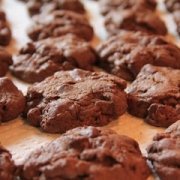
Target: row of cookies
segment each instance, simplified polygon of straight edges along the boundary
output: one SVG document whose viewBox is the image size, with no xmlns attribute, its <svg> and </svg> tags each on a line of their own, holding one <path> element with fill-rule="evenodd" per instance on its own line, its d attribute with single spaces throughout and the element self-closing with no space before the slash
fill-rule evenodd
<svg viewBox="0 0 180 180">
<path fill-rule="evenodd" d="M 128 101 L 128 109 L 130 113 L 139 117 L 147 119 L 147 122 L 157 126 L 166 127 L 179 119 L 179 75 L 180 61 L 179 63 L 180 50 L 177 46 L 167 41 L 163 37 L 156 35 L 150 35 L 139 32 L 135 33 L 129 32 L 121 32 L 121 34 L 111 38 L 99 45 L 96 52 L 88 43 L 72 34 L 68 34 L 57 38 L 50 38 L 35 42 L 28 43 L 21 49 L 19 54 L 14 59 L 15 62 L 11 69 L 14 75 L 23 80 L 30 83 L 44 81 L 36 86 L 33 91 L 30 89 L 27 95 L 27 106 L 25 116 L 31 124 L 42 127 L 43 130 L 50 132 L 60 132 L 68 130 L 68 128 L 60 128 L 66 126 L 62 123 L 58 124 L 57 116 L 59 113 L 61 106 L 66 110 L 61 114 L 62 122 L 69 117 L 72 127 L 80 125 L 104 125 L 111 120 L 103 120 L 111 117 L 115 118 L 126 111 Z M 70 70 L 76 68 L 81 68 L 85 70 L 92 70 L 92 65 L 98 60 L 97 64 L 107 72 L 117 76 L 126 80 L 134 80 L 139 72 L 137 79 L 127 90 L 128 96 L 123 92 L 125 94 L 121 101 L 119 101 L 120 106 L 116 104 L 116 97 L 111 91 L 111 95 L 101 95 L 108 94 L 108 83 L 103 82 L 104 92 L 100 91 L 95 82 L 101 82 L 100 77 L 98 73 L 93 73 L 76 70 L 67 72 L 57 72 L 63 76 L 69 76 L 73 83 L 69 85 L 69 77 L 67 81 L 60 80 L 53 84 L 58 75 L 54 75 L 47 80 L 43 80 L 58 71 L 65 70 Z M 75 96 L 81 93 L 73 88 L 81 82 L 86 82 L 82 87 L 87 86 L 87 76 L 80 78 L 73 78 L 72 74 L 76 74 L 79 77 L 83 74 L 90 76 L 99 76 L 94 83 L 93 77 L 89 77 L 92 82 L 88 84 L 95 84 L 95 91 L 91 88 L 88 92 L 84 90 L 87 93 L 82 92 L 83 99 L 87 100 L 91 96 L 92 103 L 101 100 L 101 103 L 88 111 L 90 115 L 84 116 L 87 112 L 81 107 L 83 103 Z M 167 82 L 162 89 L 156 89 L 152 91 L 147 86 L 160 86 L 165 82 Z M 49 97 L 56 97 L 56 102 L 59 99 L 65 99 L 65 103 L 57 102 L 54 109 L 54 99 Z M 146 64 L 169 67 L 177 69 L 161 68 L 148 65 L 141 69 Z M 71 92 L 74 93 L 75 98 L 69 100 L 66 96 Z M 168 72 L 172 71 L 173 80 L 163 72 Z M 50 111 L 55 111 L 52 119 L 52 114 L 46 110 L 46 105 L 48 108 L 53 107 Z M 156 73 L 149 73 L 155 71 L 160 74 L 159 80 L 155 80 Z M 117 88 L 121 91 L 124 91 L 126 85 L 118 85 L 122 88 Z M 69 104 L 73 104 L 71 108 L 75 113 L 69 112 Z M 103 107 L 107 107 L 111 112 L 106 113 Z M 148 78 L 141 78 L 144 74 L 150 74 Z M 112 105 L 103 105 L 107 103 L 112 103 L 114 108 L 108 108 Z M 88 123 L 82 121 L 82 117 L 86 117 Z M 73 125 L 74 118 L 79 120 Z M 169 114 L 173 113 L 173 121 Z M 98 98 L 93 91 L 100 95 Z M 58 88 L 62 90 L 59 93 L 57 90 Z M 143 80 L 139 83 L 139 77 Z M 48 88 L 49 84 L 54 88 Z M 76 104 L 77 100 L 82 103 Z M 61 96 L 65 91 L 65 94 L 62 98 Z M 87 105 L 91 107 L 90 101 Z M 119 78 L 118 82 L 123 82 Z M 44 87 L 40 90 L 38 87 Z M 110 75 L 107 76 L 111 79 Z M 69 91 L 67 94 L 67 88 Z M 101 118 L 105 116 L 107 118 Z M 71 73 L 75 71 L 76 73 Z M 166 113 L 164 114 L 164 109 Z"/>
<path fill-rule="evenodd" d="M 40 83 L 37 84 L 30 87 L 27 97 L 27 109 L 24 110 L 24 116 L 28 116 L 28 120 L 35 126 L 41 126 L 46 132 L 54 131 L 59 124 L 57 122 L 58 118 L 64 119 L 61 125 L 62 129 L 57 130 L 62 132 L 65 131 L 70 127 L 81 126 L 79 122 L 73 124 L 72 122 L 76 122 L 75 118 L 81 121 L 85 120 L 91 122 L 97 122 L 96 126 L 100 122 L 106 123 L 110 117 L 116 118 L 112 115 L 118 116 L 125 111 L 125 93 L 121 91 L 125 88 L 125 82 L 124 82 L 118 78 L 117 79 L 109 75 L 94 73 L 78 70 L 63 72 L 59 72 Z M 155 77 L 158 76 L 157 81 L 152 75 L 152 80 L 155 84 L 159 83 L 168 82 L 164 89 L 169 86 L 168 90 L 175 87 L 175 92 L 174 90 L 169 94 L 173 96 L 173 98 L 168 99 L 170 106 L 175 107 L 178 101 L 177 101 L 173 94 L 178 95 L 177 83 L 179 80 L 175 78 L 175 82 L 171 83 L 171 78 L 178 77 L 178 71 L 172 75 L 172 77 L 167 77 L 165 75 L 172 71 L 164 71 L 160 68 L 155 67 L 147 65 L 144 69 L 142 73 L 145 77 L 143 80 L 146 79 L 146 71 L 157 71 L 161 73 L 155 73 Z M 61 173 L 59 178 L 66 179 L 68 174 L 75 179 L 75 177 L 82 179 L 88 178 L 89 171 L 88 169 L 89 165 L 83 164 L 81 165 L 88 168 L 82 172 L 84 173 L 79 172 L 77 176 L 72 173 L 78 172 L 73 169 L 68 168 L 66 175 L 63 174 L 66 169 L 61 169 L 64 171 L 58 171 L 52 167 L 52 171 L 46 170 L 46 166 L 44 169 L 45 173 L 41 173 L 42 177 L 48 177 L 48 175 L 56 176 L 56 172 Z M 35 172 L 30 171 L 34 168 L 31 165 L 34 164 L 34 160 L 35 158 L 37 163 L 37 158 L 41 153 L 41 149 L 39 153 L 35 152 L 36 156 L 32 155 L 32 161 L 29 168 L 26 164 L 27 170 L 23 167 L 22 177 L 26 178 L 33 176 L 33 178 L 39 175 L 39 169 L 35 168 Z M 85 158 L 90 158 L 95 156 L 95 162 L 96 162 L 103 161 L 106 166 L 115 164 L 114 159 L 108 156 L 102 156 L 107 153 L 105 152 L 101 157 L 97 156 L 97 161 L 96 160 L 96 155 L 91 153 L 87 153 Z M 51 52 L 51 57 L 54 57 L 54 50 L 49 50 L 53 43 L 51 43 L 49 47 L 43 47 L 43 44 L 36 47 L 41 46 L 42 50 L 37 51 L 37 55 L 43 56 L 42 61 L 39 66 L 46 60 L 45 56 Z M 149 96 L 145 97 L 145 103 L 139 102 L 145 106 L 145 109 L 149 109 L 148 105 L 152 102 L 157 103 L 152 101 L 146 102 L 152 96 L 152 89 Z M 38 49 L 30 45 L 24 53 L 29 52 L 30 54 Z M 142 164 L 144 173 L 143 180 L 147 174 L 146 165 Z M 140 80 L 142 83 L 139 90 L 142 94 L 142 85 L 147 84 Z M 166 100 L 160 99 L 160 103 L 166 104 Z M 143 174 L 141 171 L 137 179 L 140 179 Z M 68 165 L 74 165 L 75 161 L 71 161 Z M 144 91 L 145 93 L 150 88 L 146 86 Z M 49 159 L 55 159 L 51 157 L 44 163 L 48 164 Z M 132 165 L 132 172 L 137 167 Z M 69 147 L 69 143 L 64 149 L 67 150 L 67 146 Z M 79 147 L 73 147 L 74 148 L 79 150 Z M 62 114 L 59 109 L 63 110 Z M 166 95 L 166 91 L 162 93 Z M 88 119 L 90 115 L 92 119 Z M 49 150 L 45 157 L 49 154 Z M 45 159 L 42 157 L 43 163 Z M 75 143 L 71 143 L 76 145 L 76 139 Z M 52 154 L 58 154 L 53 152 L 52 152 Z M 44 67 L 41 68 L 46 68 L 46 64 Z M 165 79 L 169 78 L 170 81 Z M 117 86 L 119 90 L 116 90 Z M 87 122 L 81 122 L 85 124 Z M 70 134 L 74 134 L 71 131 Z M 69 169 L 70 169 L 71 173 L 69 173 Z M 68 118 L 70 122 L 67 121 Z M 107 176 L 107 174 L 102 177 Z M 64 152 L 62 152 L 63 156 Z M 97 178 L 97 174 L 95 173 Z"/>
<path fill-rule="evenodd" d="M 110 130 L 100 128 L 96 128 L 91 126 L 81 127 L 70 130 L 55 140 L 31 153 L 24 161 L 24 162 L 16 166 L 12 159 L 11 154 L 0 145 L 0 180 L 11 180 L 17 177 L 23 180 L 44 179 L 50 180 L 55 179 L 61 180 L 66 179 L 74 179 L 79 180 L 83 179 L 90 180 L 90 179 L 97 180 L 101 179 L 106 180 L 126 179 L 129 180 L 135 179 L 136 180 L 146 180 L 151 174 L 145 158 L 142 155 L 137 142 L 129 137 L 123 135 L 119 135 Z M 166 180 L 173 179 L 180 180 L 180 172 L 179 168 L 180 158 L 179 154 L 180 144 L 180 121 L 178 121 L 168 128 L 164 133 L 158 134 L 154 137 L 153 141 L 147 148 L 147 158 L 150 162 L 157 176 L 161 179 Z"/>
</svg>

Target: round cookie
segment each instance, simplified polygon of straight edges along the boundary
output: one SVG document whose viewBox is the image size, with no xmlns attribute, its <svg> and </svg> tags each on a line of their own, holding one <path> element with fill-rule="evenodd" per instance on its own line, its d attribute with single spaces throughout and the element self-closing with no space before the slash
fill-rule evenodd
<svg viewBox="0 0 180 180">
<path fill-rule="evenodd" d="M 1 10 L 0 11 L 0 45 L 5 46 L 9 44 L 11 40 L 11 31 L 8 25 L 6 20 L 6 16 L 4 12 Z"/>
<path fill-rule="evenodd" d="M 150 173 L 145 160 L 142 155 L 139 148 L 138 143 L 134 140 L 128 137 L 121 135 L 119 135 L 112 131 L 99 128 L 91 127 L 83 127 L 81 128 L 77 128 L 67 132 L 52 142 L 42 147 L 31 153 L 29 157 L 25 160 L 23 166 L 22 164 L 21 176 L 24 180 L 41 179 L 74 179 L 81 180 L 79 179 L 94 180 L 109 180 L 126 179 L 143 180 L 147 179 Z"/>
<path fill-rule="evenodd" d="M 15 176 L 14 177 L 15 171 L 15 166 L 10 153 L 0 145 L 0 179 L 3 180 L 13 180 Z"/>
<path fill-rule="evenodd" d="M 96 54 L 92 47 L 91 47 L 89 43 L 79 38 L 72 34 L 68 34 L 59 38 L 50 38 L 36 42 L 31 42 L 21 49 L 18 55 L 14 59 L 14 63 L 11 69 L 12 73 L 19 78 L 29 83 L 39 82 L 43 80 L 47 77 L 53 75 L 56 71 L 65 70 L 70 70 L 76 68 L 81 68 L 87 70 L 92 70 L 94 64 L 96 60 Z"/>
<path fill-rule="evenodd" d="M 126 90 L 128 94 L 128 109 L 131 114 L 145 119 L 146 122 L 154 126 L 167 127 L 175 122 L 180 119 L 180 89 L 179 91 L 180 83 L 180 69 L 175 69 L 163 67 L 159 67 L 150 65 L 145 65 L 141 70 L 136 79 Z"/>
<path fill-rule="evenodd" d="M 85 11 L 83 4 L 78 0 L 37 0 L 20 0 L 26 2 L 27 7 L 29 11 L 30 15 L 34 15 L 42 13 L 51 13 L 55 10 L 67 10 L 74 11 L 74 12 L 82 14 L 86 12 Z"/>
<path fill-rule="evenodd" d="M 93 38 L 93 29 L 88 22 L 88 20 L 83 16 L 74 12 L 62 10 L 63 11 L 53 11 L 52 13 L 48 14 L 43 14 L 36 16 L 34 16 L 32 25 L 31 26 L 28 31 L 28 34 L 31 39 L 35 41 L 45 39 L 51 37 L 59 37 L 66 34 L 71 33 L 77 35 L 77 36 L 86 40 L 89 41 Z"/>
<path fill-rule="evenodd" d="M 18 90 L 16 86 L 13 84 L 11 80 L 5 77 L 4 78 L 0 78 L 0 122 L 5 122 L 14 119 L 24 110 L 25 104 L 25 98 L 22 93 L 22 92 Z"/>
<path fill-rule="evenodd" d="M 166 133 L 157 134 L 153 139 L 153 141 L 151 145 L 147 148 L 148 154 L 148 158 L 152 164 L 153 168 L 160 179 L 167 180 L 179 180 L 180 178 L 180 130 L 180 120 L 179 120 L 168 128 L 165 132 Z"/>
<path fill-rule="evenodd" d="M 112 11 L 121 11 L 127 9 L 131 9 L 136 7 L 137 9 L 137 7 L 146 8 L 150 10 L 155 10 L 156 6 L 156 4 L 157 4 L 155 0 L 100 0 L 99 2 L 99 6 L 101 14 L 105 15 Z"/>
<path fill-rule="evenodd" d="M 27 107 L 24 115 L 27 116 L 27 121 L 34 126 L 40 127 L 44 131 L 52 133 L 62 133 L 70 129 L 80 126 L 89 125 L 98 126 L 102 126 L 107 124 L 125 112 L 127 108 L 126 93 L 123 91 L 126 86 L 125 81 L 111 75 L 105 73 L 99 72 L 91 72 L 77 69 L 70 71 L 61 71 L 56 73 L 52 76 L 39 83 L 37 83 L 29 87 L 27 94 Z"/>
<path fill-rule="evenodd" d="M 122 30 L 136 31 L 140 31 L 145 32 L 150 34 L 165 35 L 167 34 L 167 29 L 165 24 L 155 13 L 150 10 L 149 10 L 142 8 L 132 8 L 134 9 L 130 9 L 119 11 L 111 11 L 105 18 L 105 27 L 107 31 L 110 36 L 113 35 L 120 34 L 118 33 Z"/>
<path fill-rule="evenodd" d="M 12 61 L 12 57 L 11 56 L 4 48 L 0 47 L 0 77 L 4 76 L 7 72 L 9 68 L 9 67 L 13 62 Z"/>
<path fill-rule="evenodd" d="M 151 64 L 159 66 L 165 66 L 180 69 L 180 49 L 173 44 L 167 41 L 164 37 L 155 35 L 149 35 L 144 33 L 138 32 L 134 33 L 129 31 L 123 31 L 118 35 L 110 38 L 104 42 L 101 43 L 97 48 L 97 52 L 99 56 L 98 61 L 98 66 L 99 66 L 109 73 L 113 74 L 126 80 L 130 81 L 134 80 L 137 75 L 141 69 L 145 64 Z"/>
</svg>

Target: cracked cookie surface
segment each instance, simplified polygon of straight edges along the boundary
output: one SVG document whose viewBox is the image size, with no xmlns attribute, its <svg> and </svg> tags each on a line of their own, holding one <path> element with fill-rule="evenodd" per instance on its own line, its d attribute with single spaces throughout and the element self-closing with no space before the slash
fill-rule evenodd
<svg viewBox="0 0 180 180">
<path fill-rule="evenodd" d="M 44 179 L 73 179 L 80 180 L 84 179 L 89 180 L 101 180 L 99 179 L 108 180 L 126 179 L 128 180 L 132 179 L 137 180 L 145 180 L 149 175 L 149 170 L 146 163 L 145 158 L 142 157 L 138 144 L 136 141 L 126 136 L 119 135 L 112 131 L 93 127 L 87 127 L 77 128 L 69 131 L 49 144 L 31 153 L 23 165 L 21 171 L 21 176 L 24 179 L 35 179 L 39 180 L 43 178 Z"/>
<path fill-rule="evenodd" d="M 43 14 L 39 15 L 33 17 L 33 22 L 28 31 L 28 34 L 30 38 L 34 41 L 45 39 L 51 37 L 59 37 L 63 35 L 71 33 L 72 34 L 74 34 L 79 37 L 88 41 L 90 41 L 93 37 L 93 29 L 89 23 L 85 16 L 79 14 L 74 12 L 65 10 L 60 10 L 62 11 L 54 11 L 51 13 L 46 15 L 46 19 Z"/>
<path fill-rule="evenodd" d="M 155 35 L 150 35 L 143 33 L 139 32 L 133 33 L 134 32 L 123 31 L 118 35 L 110 38 L 104 42 L 101 43 L 97 48 L 97 52 L 99 56 L 98 66 L 102 68 L 109 73 L 113 74 L 126 80 L 130 81 L 134 80 L 137 75 L 141 69 L 145 64 L 153 64 L 153 65 L 170 67 L 180 69 L 180 49 L 175 45 L 167 41 L 164 37 Z"/>
<path fill-rule="evenodd" d="M 122 30 L 137 31 L 145 32 L 150 34 L 165 35 L 167 34 L 167 29 L 165 23 L 161 20 L 159 16 L 158 16 L 150 10 L 141 8 L 133 8 L 135 9 L 130 9 L 119 11 L 111 11 L 110 14 L 109 12 L 105 18 L 105 27 L 109 36 L 116 35 Z"/>
<path fill-rule="evenodd" d="M 110 0 L 112 1 L 108 0 L 99 0 L 99 4 L 100 12 L 104 15 L 105 15 L 112 11 L 121 11 L 127 9 L 131 9 L 137 7 L 137 6 L 142 8 L 146 8 L 151 10 L 155 10 L 156 6 L 156 4 L 155 0 Z"/>
<path fill-rule="evenodd" d="M 153 138 L 153 141 L 151 145 L 147 148 L 148 154 L 148 158 L 151 162 L 155 171 L 160 178 L 161 179 L 166 180 L 175 179 L 179 180 L 180 178 L 180 130 L 180 120 L 179 120 L 168 128 L 164 133 L 158 134 Z"/>
<path fill-rule="evenodd" d="M 123 91 L 126 86 L 126 82 L 119 78 L 100 72 L 93 72 L 85 71 L 78 69 L 70 71 L 64 71 L 58 72 L 43 81 L 32 86 L 28 89 L 27 98 L 27 108 L 25 112 L 25 116 L 27 116 L 27 121 L 33 125 L 39 127 L 43 130 L 47 132 L 55 133 L 59 132 L 62 133 L 66 131 L 75 127 L 87 125 L 102 126 L 107 124 L 125 112 L 127 107 L 126 95 L 124 91 Z"/>
<path fill-rule="evenodd" d="M 51 13 L 56 10 L 67 10 L 74 11 L 74 12 L 82 14 L 86 12 L 85 11 L 83 4 L 78 0 L 37 0 L 20 0 L 26 2 L 27 7 L 29 11 L 30 15 L 34 15 L 42 13 Z"/>
<path fill-rule="evenodd" d="M 128 109 L 131 114 L 145 119 L 145 121 L 155 126 L 167 127 L 175 122 L 180 119 L 180 70 L 170 68 L 153 66 L 148 64 L 144 66 L 138 75 L 135 81 L 127 88 L 128 98 Z"/>
<path fill-rule="evenodd" d="M 36 42 L 31 42 L 26 44 L 20 51 L 18 55 L 14 59 L 14 63 L 12 67 L 11 65 L 11 70 L 14 75 L 19 78 L 29 83 L 39 82 L 43 80 L 47 77 L 52 75 L 56 72 L 62 70 L 70 70 L 75 68 L 79 68 L 87 70 L 93 70 L 93 65 L 96 60 L 96 54 L 92 47 L 91 47 L 89 43 L 79 38 L 72 34 L 68 34 L 59 38 L 50 38 Z"/>
</svg>

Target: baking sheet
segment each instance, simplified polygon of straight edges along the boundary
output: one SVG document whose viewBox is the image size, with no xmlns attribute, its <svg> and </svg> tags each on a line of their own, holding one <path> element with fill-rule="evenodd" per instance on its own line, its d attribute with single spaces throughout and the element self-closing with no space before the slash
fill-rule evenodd
<svg viewBox="0 0 180 180">
<path fill-rule="evenodd" d="M 49 134 L 41 132 L 40 130 L 29 125 L 24 121 L 20 118 L 14 120 L 0 125 L 0 140 L 1 144 L 11 151 L 13 158 L 17 164 L 21 163 L 26 156 L 32 151 L 37 148 L 49 142 L 59 136 L 58 134 Z M 110 128 L 116 131 L 117 133 L 129 136 L 137 140 L 144 155 L 145 153 L 145 149 L 150 142 L 153 136 L 158 132 L 164 131 L 164 128 L 158 128 L 151 126 L 147 124 L 141 119 L 132 116 L 127 113 L 114 121 L 104 128 Z M 11 25 L 13 33 L 13 40 L 11 44 L 7 49 L 12 53 L 15 54 L 20 47 L 30 40 L 28 38 L 26 35 L 26 31 L 31 21 L 29 17 L 25 6 L 22 2 L 15 0 L 4 0 L 3 5 L 3 9 L 6 11 L 7 17 Z M 96 46 L 99 42 L 107 37 L 105 30 L 103 27 L 103 19 L 100 15 L 96 2 L 84 0 L 85 5 L 88 12 L 87 16 L 90 18 L 90 21 L 94 28 L 95 32 L 97 35 L 92 42 L 93 46 Z M 159 14 L 166 20 L 168 28 L 170 29 L 170 31 L 174 36 L 170 35 L 167 37 L 173 41 L 176 37 L 176 28 L 175 24 L 170 16 L 165 13 L 163 5 L 162 0 L 160 0 L 158 8 L 163 11 Z M 8 75 L 18 87 L 20 89 L 21 89 L 25 95 L 28 85 L 9 75 Z M 179 41 L 176 42 L 179 43 Z"/>
</svg>

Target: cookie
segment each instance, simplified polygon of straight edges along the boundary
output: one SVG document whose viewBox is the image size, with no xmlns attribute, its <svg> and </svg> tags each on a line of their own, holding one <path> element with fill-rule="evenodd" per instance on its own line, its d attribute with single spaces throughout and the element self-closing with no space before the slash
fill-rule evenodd
<svg viewBox="0 0 180 180">
<path fill-rule="evenodd" d="M 29 83 L 39 82 L 43 80 L 47 77 L 53 75 L 56 71 L 65 70 L 70 70 L 76 68 L 81 68 L 87 70 L 92 70 L 92 67 L 96 60 L 96 54 L 92 47 L 91 47 L 89 43 L 79 38 L 72 34 L 67 34 L 69 35 L 62 36 L 58 38 L 50 38 L 36 42 L 32 42 L 28 43 L 21 49 L 19 53 L 14 59 L 15 63 L 11 68 L 12 73 L 17 77 Z"/>
<path fill-rule="evenodd" d="M 145 8 L 152 10 L 155 10 L 157 4 L 155 0 L 110 0 L 112 1 L 108 0 L 100 0 L 99 2 L 99 6 L 101 14 L 105 15 L 112 11 L 121 11 L 127 9 L 131 9 L 136 7 L 140 7 Z"/>
<path fill-rule="evenodd" d="M 109 36 L 118 34 L 121 30 L 138 31 L 140 31 L 152 34 L 162 35 L 166 35 L 167 33 L 167 29 L 165 23 L 153 12 L 149 10 L 141 8 L 139 9 L 133 8 L 135 9 L 130 9 L 119 11 L 113 11 L 109 13 L 108 14 L 105 18 L 105 27 Z"/>
<path fill-rule="evenodd" d="M 84 39 L 88 41 L 92 39 L 93 35 L 93 29 L 88 22 L 88 20 L 83 16 L 73 12 L 69 11 L 65 11 L 61 10 L 63 11 L 54 11 L 46 16 L 43 14 L 36 16 L 33 19 L 34 21 L 28 31 L 28 34 L 31 39 L 35 41 L 45 39 L 51 37 L 59 37 L 66 34 L 71 33 L 76 35 L 79 37 Z"/>
<path fill-rule="evenodd" d="M 141 69 L 145 64 L 153 64 L 159 66 L 165 66 L 180 69 L 180 49 L 173 44 L 167 41 L 164 37 L 155 35 L 149 35 L 144 33 L 138 32 L 132 32 L 124 31 L 120 33 L 120 34 L 110 38 L 104 42 L 101 43 L 97 48 L 97 52 L 99 56 L 98 61 L 98 66 L 102 68 L 109 73 L 113 74 L 126 80 L 130 81 L 134 80 L 137 75 Z"/>
<path fill-rule="evenodd" d="M 169 12 L 180 11 L 180 0 L 165 0 L 164 2 L 166 7 Z"/>
<path fill-rule="evenodd" d="M 151 145 L 147 148 L 148 154 L 148 158 L 152 164 L 153 168 L 160 179 L 167 180 L 175 179 L 178 180 L 180 179 L 180 150 L 180 120 L 174 124 L 169 127 L 165 132 L 166 133 L 157 134 L 153 139 L 153 141 Z"/>
<path fill-rule="evenodd" d="M 12 57 L 11 56 L 4 48 L 0 47 L 0 77 L 4 76 L 7 72 L 9 68 L 9 67 L 13 62 L 12 61 Z"/>
<path fill-rule="evenodd" d="M 25 1 L 30 14 L 31 16 L 42 13 L 51 13 L 55 10 L 67 10 L 74 11 L 74 12 L 82 14 L 86 12 L 85 11 L 83 4 L 78 0 L 37 0 L 23 0 L 21 1 Z"/>
<path fill-rule="evenodd" d="M 5 46 L 9 44 L 11 40 L 11 31 L 8 24 L 7 23 L 6 17 L 5 13 L 1 10 L 0 11 L 0 45 Z"/>
<path fill-rule="evenodd" d="M 152 66 L 153 65 L 145 65 L 140 72 L 137 77 L 135 81 L 127 88 L 128 98 L 128 109 L 131 114 L 145 119 L 146 122 L 152 125 L 156 126 L 167 127 L 175 122 L 180 119 L 180 88 L 179 90 L 180 84 L 180 69 L 176 70 L 171 68 Z"/>
<path fill-rule="evenodd" d="M 41 82 L 31 86 L 28 90 L 27 97 L 27 108 L 24 114 L 28 122 L 34 126 L 41 127 L 42 131 L 53 133 L 62 133 L 70 129 L 80 126 L 89 125 L 98 126 L 102 126 L 107 124 L 121 115 L 125 112 L 127 108 L 126 95 L 124 91 L 126 84 L 123 80 L 108 74 L 100 72 L 91 72 L 77 69 L 70 71 L 61 71 L 56 73 L 52 76 L 48 78 Z"/>
<path fill-rule="evenodd" d="M 13 180 L 14 178 L 15 170 L 15 166 L 13 161 L 11 155 L 8 150 L 4 149 L 5 148 L 0 145 L 0 179 L 3 180 Z"/>
<path fill-rule="evenodd" d="M 108 180 L 126 179 L 128 180 L 132 179 L 137 180 L 144 180 L 148 178 L 149 174 L 149 170 L 146 164 L 146 162 L 141 153 L 137 142 L 134 140 L 126 136 L 116 134 L 116 133 L 110 130 L 106 130 L 101 128 L 97 128 L 89 126 L 89 127 L 76 128 L 64 134 L 52 142 L 44 146 L 31 153 L 22 166 L 21 175 L 22 179 L 26 180 L 26 179 L 30 180 L 35 179 L 39 180 L 42 179 L 72 179 L 101 180 L 99 179 Z"/>
<path fill-rule="evenodd" d="M 18 90 L 16 86 L 13 84 L 11 80 L 5 77 L 4 78 L 0 78 L 0 122 L 5 122 L 14 119 L 24 110 L 25 104 L 25 98 L 22 93 L 22 92 Z"/>
</svg>

